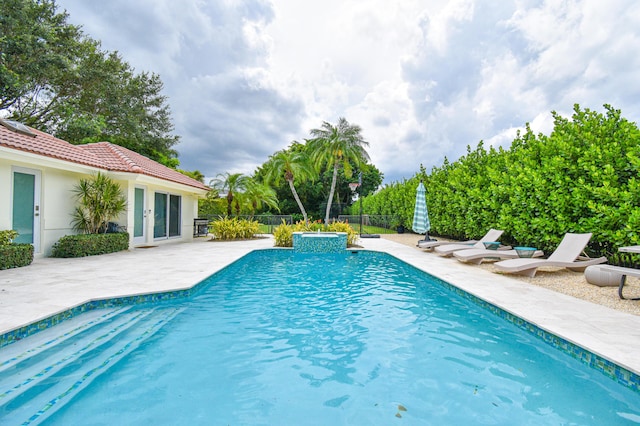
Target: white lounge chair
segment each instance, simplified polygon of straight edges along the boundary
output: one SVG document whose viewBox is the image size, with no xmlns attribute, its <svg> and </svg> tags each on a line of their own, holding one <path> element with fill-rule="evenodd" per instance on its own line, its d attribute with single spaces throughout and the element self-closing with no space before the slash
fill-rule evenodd
<svg viewBox="0 0 640 426">
<path fill-rule="evenodd" d="M 473 248 L 484 249 L 485 247 L 483 243 L 486 242 L 494 242 L 498 240 L 504 231 L 500 230 L 490 229 L 480 240 L 472 244 L 461 243 L 457 243 L 438 246 L 433 249 L 438 255 L 446 257 L 447 256 L 451 256 L 455 251 Z M 506 249 L 512 247 L 504 246 L 498 249 Z"/>
<path fill-rule="evenodd" d="M 503 272 L 524 275 L 530 277 L 534 277 L 538 268 L 547 266 L 554 267 L 562 267 L 573 271 L 582 272 L 587 266 L 604 263 L 607 261 L 606 257 L 595 258 L 591 258 L 580 256 L 592 236 L 592 233 L 579 234 L 567 233 L 554 252 L 546 259 L 525 258 L 511 259 L 500 261 L 494 264 L 496 269 Z"/>
<path fill-rule="evenodd" d="M 457 244 L 462 244 L 466 245 L 471 246 L 479 240 L 456 241 L 444 241 L 432 240 L 430 241 L 420 240 L 417 245 L 418 247 L 427 250 L 431 250 L 436 247 L 444 245 Z"/>
<path fill-rule="evenodd" d="M 472 248 L 469 249 L 454 251 L 453 256 L 462 262 L 480 265 L 485 259 L 497 259 L 502 260 L 519 258 L 520 257 L 516 249 L 506 250 L 496 250 Z M 534 258 L 542 257 L 545 253 L 541 250 L 535 250 L 530 257 L 536 257 Z"/>
</svg>

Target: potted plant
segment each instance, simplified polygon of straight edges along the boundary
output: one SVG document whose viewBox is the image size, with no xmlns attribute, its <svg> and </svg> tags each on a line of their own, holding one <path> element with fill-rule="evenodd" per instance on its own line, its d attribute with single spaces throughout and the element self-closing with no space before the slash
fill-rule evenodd
<svg viewBox="0 0 640 426">
<path fill-rule="evenodd" d="M 395 218 L 393 223 L 392 224 L 392 229 L 395 228 L 397 232 L 397 233 L 401 234 L 405 232 L 405 228 L 402 222 L 399 218 Z"/>
</svg>

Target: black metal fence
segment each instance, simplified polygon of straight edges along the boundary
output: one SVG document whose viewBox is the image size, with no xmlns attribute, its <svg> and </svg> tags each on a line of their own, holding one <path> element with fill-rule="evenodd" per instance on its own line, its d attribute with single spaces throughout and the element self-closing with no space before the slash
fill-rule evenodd
<svg viewBox="0 0 640 426">
<path fill-rule="evenodd" d="M 362 214 L 362 234 L 390 234 L 399 232 L 398 227 L 399 222 L 397 216 L 391 215 L 374 215 Z M 284 222 L 289 225 L 293 224 L 293 215 L 240 215 L 235 217 L 241 219 L 258 221 L 261 225 L 261 232 L 272 234 L 275 228 Z M 348 222 L 356 231 L 360 232 L 360 215 L 338 215 L 337 220 L 341 222 Z M 206 217 L 209 221 L 213 221 L 221 217 L 216 215 L 214 216 Z"/>
<path fill-rule="evenodd" d="M 261 232 L 272 234 L 274 229 L 278 226 L 284 222 L 285 223 L 290 225 L 293 224 L 293 219 L 292 215 L 237 215 L 239 216 L 232 216 L 241 219 L 255 221 L 261 224 Z M 207 217 L 206 218 L 210 221 L 209 222 L 217 220 L 220 216 L 218 215 L 212 215 Z"/>
<path fill-rule="evenodd" d="M 376 215 L 362 214 L 362 221 L 363 233 L 387 234 L 396 233 L 398 232 L 398 227 L 399 223 L 397 217 L 393 215 Z M 347 222 L 355 229 L 359 231 L 359 227 L 361 222 L 361 215 L 339 215 L 338 220 L 342 222 Z"/>
</svg>

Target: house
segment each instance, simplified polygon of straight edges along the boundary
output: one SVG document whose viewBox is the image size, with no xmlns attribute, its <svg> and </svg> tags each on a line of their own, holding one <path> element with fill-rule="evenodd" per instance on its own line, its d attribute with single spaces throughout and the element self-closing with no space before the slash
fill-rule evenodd
<svg viewBox="0 0 640 426">
<path fill-rule="evenodd" d="M 130 233 L 130 248 L 152 244 L 192 240 L 194 233 L 194 223 L 198 210 L 198 199 L 204 197 L 209 188 L 202 183 L 123 147 L 106 142 L 83 145 L 74 145 L 67 142 L 13 121 L 0 119 L 0 230 L 14 229 L 20 233 L 16 242 L 33 243 L 37 257 L 49 255 L 53 245 L 60 237 L 74 233 L 71 224 L 72 214 L 77 204 L 72 191 L 82 178 L 87 179 L 101 171 L 120 185 L 126 197 L 128 209 L 115 221 Z"/>
</svg>

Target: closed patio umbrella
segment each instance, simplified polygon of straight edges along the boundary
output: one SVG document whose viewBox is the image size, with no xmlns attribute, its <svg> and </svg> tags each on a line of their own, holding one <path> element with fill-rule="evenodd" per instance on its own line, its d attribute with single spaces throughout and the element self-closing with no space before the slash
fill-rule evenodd
<svg viewBox="0 0 640 426">
<path fill-rule="evenodd" d="M 412 228 L 414 232 L 421 234 L 425 233 L 425 239 L 420 241 L 431 241 L 428 235 L 428 231 L 430 230 L 430 222 L 427 209 L 426 200 L 426 190 L 422 182 L 420 182 L 417 188 Z"/>
</svg>

